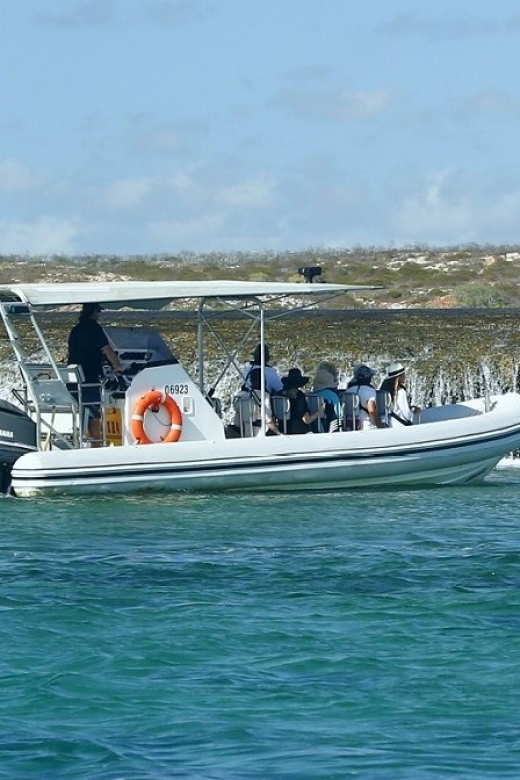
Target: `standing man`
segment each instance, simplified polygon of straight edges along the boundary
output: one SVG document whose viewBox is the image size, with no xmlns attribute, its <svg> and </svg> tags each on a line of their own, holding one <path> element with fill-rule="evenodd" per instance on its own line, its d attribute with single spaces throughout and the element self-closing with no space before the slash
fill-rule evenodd
<svg viewBox="0 0 520 780">
<path fill-rule="evenodd" d="M 103 372 L 103 364 L 107 359 L 117 373 L 122 373 L 123 368 L 118 356 L 110 345 L 106 334 L 98 320 L 102 307 L 97 303 L 84 303 L 78 322 L 71 330 L 68 341 L 68 364 L 78 364 L 82 369 L 86 386 L 82 388 L 82 401 L 88 410 L 89 417 L 88 424 L 88 432 L 94 446 L 102 446 L 101 413 L 101 394 L 100 379 Z"/>
</svg>

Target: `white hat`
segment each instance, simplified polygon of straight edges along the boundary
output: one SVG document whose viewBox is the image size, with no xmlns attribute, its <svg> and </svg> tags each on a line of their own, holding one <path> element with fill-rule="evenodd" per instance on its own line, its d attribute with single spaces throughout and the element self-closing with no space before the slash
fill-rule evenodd
<svg viewBox="0 0 520 780">
<path fill-rule="evenodd" d="M 387 374 L 389 378 L 395 378 L 404 374 L 406 370 L 403 364 L 399 362 L 395 362 L 389 365 Z"/>
</svg>

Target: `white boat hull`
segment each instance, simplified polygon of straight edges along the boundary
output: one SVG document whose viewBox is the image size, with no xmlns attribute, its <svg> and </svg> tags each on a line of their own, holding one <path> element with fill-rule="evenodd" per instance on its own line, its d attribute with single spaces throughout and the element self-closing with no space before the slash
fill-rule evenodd
<svg viewBox="0 0 520 780">
<path fill-rule="evenodd" d="M 491 411 L 484 412 L 484 399 L 425 410 L 419 425 L 356 432 L 211 441 L 194 441 L 173 443 L 32 453 L 19 458 L 12 473 L 12 490 L 16 495 L 27 497 L 42 494 L 74 494 L 120 492 L 155 491 L 310 490 L 465 484 L 482 480 L 508 452 L 520 447 L 520 395 L 508 394 L 491 398 Z"/>
</svg>

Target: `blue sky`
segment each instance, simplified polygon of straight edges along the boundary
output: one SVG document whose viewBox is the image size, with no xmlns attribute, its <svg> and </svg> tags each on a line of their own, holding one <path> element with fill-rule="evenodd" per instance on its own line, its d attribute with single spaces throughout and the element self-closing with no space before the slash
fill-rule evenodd
<svg viewBox="0 0 520 780">
<path fill-rule="evenodd" d="M 0 123 L 0 254 L 144 254 L 187 251 L 286 251 L 312 247 L 399 246 L 410 244 L 520 243 L 520 7 L 511 0 L 373 0 L 367 3 L 345 0 L 0 0 L 0 69 L 2 104 Z"/>
</svg>

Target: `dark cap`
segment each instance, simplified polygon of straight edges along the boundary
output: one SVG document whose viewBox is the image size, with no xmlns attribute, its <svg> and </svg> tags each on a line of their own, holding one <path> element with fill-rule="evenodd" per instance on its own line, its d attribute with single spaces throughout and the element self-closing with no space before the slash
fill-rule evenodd
<svg viewBox="0 0 520 780">
<path fill-rule="evenodd" d="M 371 368 L 365 364 L 357 364 L 354 370 L 354 377 L 356 381 L 370 381 L 376 372 Z"/>
<path fill-rule="evenodd" d="M 257 344 L 253 353 L 252 360 L 253 364 L 257 365 L 261 365 L 261 344 Z M 268 363 L 270 359 L 270 350 L 268 345 L 264 343 L 264 362 Z"/>
<path fill-rule="evenodd" d="M 103 311 L 103 307 L 98 303 L 84 303 L 81 312 L 80 317 L 88 317 L 97 312 Z"/>
</svg>

